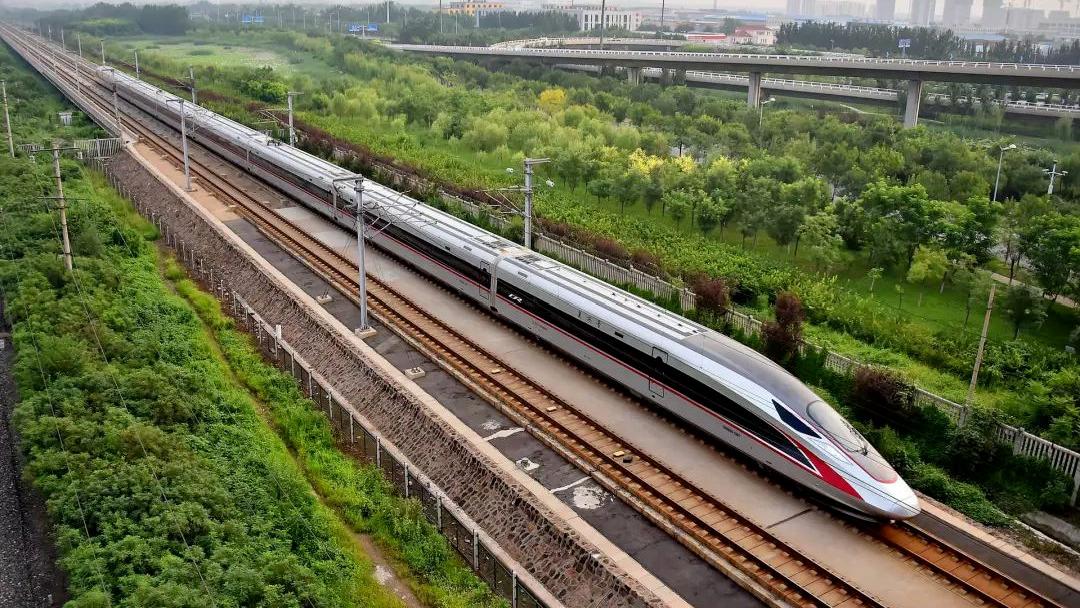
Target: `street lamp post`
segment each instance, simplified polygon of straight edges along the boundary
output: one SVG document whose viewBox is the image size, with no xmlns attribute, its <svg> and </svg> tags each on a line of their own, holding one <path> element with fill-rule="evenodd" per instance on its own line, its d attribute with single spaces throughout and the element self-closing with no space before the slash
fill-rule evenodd
<svg viewBox="0 0 1080 608">
<path fill-rule="evenodd" d="M 601 3 L 600 22 L 599 45 L 599 49 L 602 50 L 604 49 L 605 15 L 606 13 L 606 0 L 602 0 Z"/>
<path fill-rule="evenodd" d="M 760 127 L 762 123 L 764 106 L 775 101 L 776 101 L 775 97 L 771 97 L 766 100 L 760 103 L 759 108 L 759 117 L 758 126 Z"/>
<path fill-rule="evenodd" d="M 1003 158 L 1005 151 L 1012 150 L 1017 148 L 1016 144 L 1011 144 L 1008 146 L 1003 147 L 999 146 L 1000 151 L 993 193 L 992 201 L 996 202 L 998 197 L 999 185 L 1001 175 Z"/>
<path fill-rule="evenodd" d="M 189 192 L 192 191 L 189 166 L 189 155 L 186 131 L 186 116 L 184 107 L 186 100 L 183 98 L 176 98 L 174 99 L 169 99 L 168 102 L 175 102 L 179 104 L 179 109 L 182 144 L 183 160 L 185 179 L 185 190 Z"/>
</svg>

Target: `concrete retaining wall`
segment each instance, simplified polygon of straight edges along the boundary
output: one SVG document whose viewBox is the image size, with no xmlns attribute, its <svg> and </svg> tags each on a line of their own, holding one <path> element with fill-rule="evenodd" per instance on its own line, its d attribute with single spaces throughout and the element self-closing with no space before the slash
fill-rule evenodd
<svg viewBox="0 0 1080 608">
<path fill-rule="evenodd" d="M 222 280 L 268 322 L 281 325 L 283 338 L 348 401 L 454 501 L 511 557 L 567 606 L 624 607 L 661 606 L 661 600 L 606 558 L 593 558 L 598 549 L 568 525 L 480 447 L 470 443 L 451 422 L 433 413 L 430 395 L 402 382 L 400 375 L 367 346 L 347 335 L 348 330 L 260 258 L 216 218 L 184 198 L 176 186 L 164 183 L 132 153 L 126 150 L 109 161 L 108 172 L 129 198 L 138 202 L 144 216 L 157 220 L 180 252 L 194 248 L 198 253 L 198 264 L 211 267 L 215 284 Z"/>
</svg>

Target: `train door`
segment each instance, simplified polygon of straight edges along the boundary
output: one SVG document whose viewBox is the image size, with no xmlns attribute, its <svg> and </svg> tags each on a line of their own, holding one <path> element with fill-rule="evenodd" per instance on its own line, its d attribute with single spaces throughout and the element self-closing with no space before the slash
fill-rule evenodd
<svg viewBox="0 0 1080 608">
<path fill-rule="evenodd" d="M 662 381 L 666 378 L 665 370 L 668 364 L 668 354 L 664 350 L 654 347 L 652 349 L 652 355 L 655 365 L 655 369 L 649 374 L 649 385 L 650 391 L 654 397 L 665 397 L 665 390 Z"/>
<path fill-rule="evenodd" d="M 481 301 L 484 305 L 491 306 L 492 296 L 491 283 L 489 279 L 488 284 L 481 284 L 478 289 L 479 297 Z M 485 277 L 489 277 L 491 276 L 488 263 L 485 261 L 480 262 L 481 276 Z"/>
</svg>

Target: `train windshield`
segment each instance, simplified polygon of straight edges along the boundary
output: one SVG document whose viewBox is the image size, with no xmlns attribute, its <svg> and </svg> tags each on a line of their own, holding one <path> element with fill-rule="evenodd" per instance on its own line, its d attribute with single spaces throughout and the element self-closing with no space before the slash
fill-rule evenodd
<svg viewBox="0 0 1080 608">
<path fill-rule="evenodd" d="M 876 480 L 885 483 L 890 483 L 896 480 L 898 476 L 894 470 L 867 440 L 845 419 L 824 401 L 815 401 L 808 406 L 808 415 L 815 422 L 862 468 Z"/>
</svg>

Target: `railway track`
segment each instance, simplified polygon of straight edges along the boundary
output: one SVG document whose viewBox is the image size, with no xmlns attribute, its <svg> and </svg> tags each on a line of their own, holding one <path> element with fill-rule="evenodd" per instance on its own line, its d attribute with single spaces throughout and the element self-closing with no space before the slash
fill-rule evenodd
<svg viewBox="0 0 1080 608">
<path fill-rule="evenodd" d="M 561 453 L 660 526 L 677 530 L 680 541 L 707 561 L 727 572 L 734 570 L 748 577 L 775 599 L 794 606 L 883 606 L 877 599 L 814 562 L 754 522 L 699 491 L 670 469 L 641 453 L 527 377 L 502 364 L 499 359 L 456 330 L 416 306 L 377 278 L 368 276 L 369 308 L 383 323 L 524 424 L 543 442 Z M 907 523 L 881 526 L 867 533 L 901 555 L 915 567 L 936 578 L 945 588 L 968 597 L 974 604 L 1007 608 L 1029 608 L 1058 605 Z M 197 146 L 189 161 L 193 177 L 237 208 L 266 235 L 288 249 L 354 299 L 358 292 L 355 264 L 234 185 L 199 158 L 208 153 Z M 122 120 L 127 127 L 178 165 L 183 161 L 176 145 L 141 122 L 128 109 Z M 23 50 L 49 66 L 52 61 L 41 48 L 42 42 L 5 26 L 5 33 L 17 39 Z M 112 112 L 111 92 L 101 85 L 85 86 L 82 93 L 108 115 Z M 74 87 L 73 76 L 62 70 L 54 75 Z"/>
</svg>

